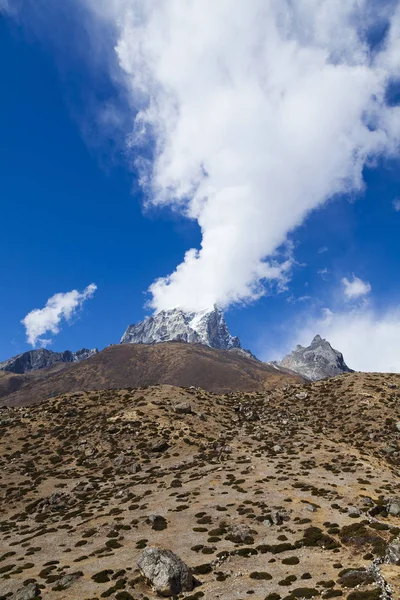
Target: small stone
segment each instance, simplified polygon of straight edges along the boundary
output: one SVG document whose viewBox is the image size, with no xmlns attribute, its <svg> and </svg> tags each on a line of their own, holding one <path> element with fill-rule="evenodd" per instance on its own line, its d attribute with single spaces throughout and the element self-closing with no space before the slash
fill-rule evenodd
<svg viewBox="0 0 400 600">
<path fill-rule="evenodd" d="M 282 451 L 282 447 L 280 445 L 277 445 L 273 446 L 273 451 L 276 452 L 280 452 Z"/>
<path fill-rule="evenodd" d="M 299 392 L 299 393 L 295 395 L 295 398 L 299 400 L 304 400 L 308 398 L 308 394 L 305 392 Z"/>
<path fill-rule="evenodd" d="M 138 561 L 138 565 L 141 572 L 144 577 L 150 584 L 157 594 L 168 597 L 177 595 L 183 592 L 188 592 L 192 590 L 194 586 L 194 580 L 190 568 L 176 555 L 172 552 L 168 550 L 151 547 L 147 547 L 141 555 Z"/>
<path fill-rule="evenodd" d="M 396 422 L 395 426 L 398 432 L 399 431 L 400 433 L 400 421 L 399 421 L 397 422 Z"/>
</svg>

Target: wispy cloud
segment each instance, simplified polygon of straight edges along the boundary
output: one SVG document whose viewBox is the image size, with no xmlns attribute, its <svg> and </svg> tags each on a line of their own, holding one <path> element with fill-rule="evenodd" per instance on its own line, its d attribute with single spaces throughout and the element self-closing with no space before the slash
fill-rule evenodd
<svg viewBox="0 0 400 600">
<path fill-rule="evenodd" d="M 330 274 L 330 270 L 327 268 L 325 267 L 322 269 L 317 270 L 317 272 L 325 282 L 326 281 L 328 280 L 328 275 Z"/>
<path fill-rule="evenodd" d="M 353 274 L 351 281 L 344 277 L 341 281 L 344 289 L 343 290 L 346 298 L 351 300 L 359 298 L 365 296 L 371 292 L 371 285 L 357 277 Z"/>
<path fill-rule="evenodd" d="M 392 204 L 393 208 L 396 212 L 400 212 L 400 199 L 397 198 L 393 200 Z"/>
<path fill-rule="evenodd" d="M 46 305 L 41 309 L 35 309 L 28 313 L 21 322 L 25 326 L 28 343 L 34 347 L 38 345 L 45 346 L 51 343 L 51 339 L 40 337 L 48 333 L 55 335 L 60 332 L 60 323 L 64 320 L 69 322 L 86 300 L 92 298 L 97 288 L 95 284 L 92 283 L 81 292 L 74 290 L 64 293 L 57 293 L 47 300 Z"/>
<path fill-rule="evenodd" d="M 322 248 L 321 246 L 318 250 L 318 254 L 320 254 L 324 253 L 328 251 L 328 247 L 324 246 Z"/>
</svg>

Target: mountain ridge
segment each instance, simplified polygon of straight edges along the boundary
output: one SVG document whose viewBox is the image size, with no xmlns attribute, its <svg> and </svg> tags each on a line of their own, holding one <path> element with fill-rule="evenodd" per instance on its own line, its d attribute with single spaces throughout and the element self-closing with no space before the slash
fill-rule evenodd
<svg viewBox="0 0 400 600">
<path fill-rule="evenodd" d="M 98 352 L 98 348 L 92 349 L 83 348 L 75 352 L 67 350 L 63 352 L 54 352 L 45 348 L 41 348 L 28 351 L 20 354 L 0 363 L 0 371 L 5 371 L 17 374 L 25 374 L 35 370 L 40 370 L 51 366 L 56 363 L 77 363 L 86 360 Z"/>
</svg>

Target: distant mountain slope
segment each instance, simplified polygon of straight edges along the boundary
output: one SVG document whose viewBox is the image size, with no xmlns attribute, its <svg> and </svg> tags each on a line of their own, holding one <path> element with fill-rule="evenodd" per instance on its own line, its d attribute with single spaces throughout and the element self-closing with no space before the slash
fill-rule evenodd
<svg viewBox="0 0 400 600">
<path fill-rule="evenodd" d="M 208 391 L 221 393 L 241 391 L 260 391 L 273 388 L 280 384 L 302 382 L 303 378 L 283 368 L 278 369 L 234 352 L 213 349 L 203 345 L 178 342 L 170 342 L 153 345 L 137 344 L 127 344 L 110 346 L 87 360 L 76 364 L 63 364 L 24 375 L 8 375 L 0 379 L 0 405 L 20 406 L 38 403 L 45 399 L 59 394 L 83 390 L 91 390 L 164 384 L 201 387 Z"/>
<path fill-rule="evenodd" d="M 1 363 L 0 364 L 0 371 L 5 371 L 17 374 L 23 374 L 49 367 L 56 363 L 76 363 L 87 359 L 97 353 L 98 349 L 88 349 L 84 348 L 76 352 L 72 352 L 68 350 L 63 352 L 55 352 L 43 348 L 32 350 L 13 357 Z"/>
<path fill-rule="evenodd" d="M 298 345 L 295 350 L 281 361 L 275 364 L 298 373 L 307 378 L 313 381 L 319 380 L 345 373 L 354 372 L 346 364 L 342 354 L 333 348 L 327 340 L 322 339 L 320 335 L 316 335 L 309 346 L 305 347 Z"/>
</svg>

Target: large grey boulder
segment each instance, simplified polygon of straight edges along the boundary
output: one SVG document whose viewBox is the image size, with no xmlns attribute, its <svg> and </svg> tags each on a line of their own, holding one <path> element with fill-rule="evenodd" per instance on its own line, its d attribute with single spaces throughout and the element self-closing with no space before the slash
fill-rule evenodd
<svg viewBox="0 0 400 600">
<path fill-rule="evenodd" d="M 141 572 L 144 577 L 150 584 L 157 594 L 168 597 L 177 595 L 183 592 L 187 592 L 192 590 L 194 586 L 194 580 L 190 568 L 176 555 L 172 552 L 168 550 L 151 547 L 147 547 L 141 555 L 138 561 L 138 565 Z"/>
</svg>

